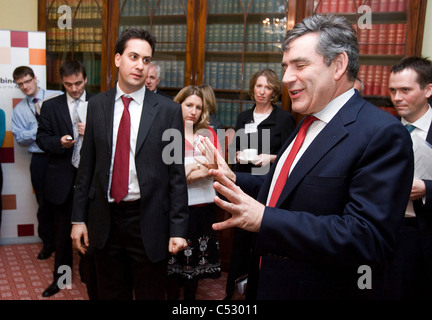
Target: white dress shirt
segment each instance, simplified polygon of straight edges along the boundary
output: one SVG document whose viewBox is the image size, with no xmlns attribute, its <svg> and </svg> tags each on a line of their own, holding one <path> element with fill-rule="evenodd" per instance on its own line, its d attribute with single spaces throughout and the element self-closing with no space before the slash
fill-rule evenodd
<svg viewBox="0 0 432 320">
<path fill-rule="evenodd" d="M 73 125 L 74 119 L 73 114 L 75 106 L 76 100 L 73 98 L 67 93 L 66 94 L 68 107 L 71 119 Z M 86 101 L 86 92 L 85 90 L 79 99 L 79 104 L 80 105 Z"/>
<path fill-rule="evenodd" d="M 312 116 L 316 117 L 318 120 L 313 122 L 309 128 L 306 134 L 305 139 L 296 156 L 291 166 L 289 174 L 290 174 L 295 166 L 306 150 L 312 142 L 317 136 L 331 120 L 342 107 L 355 93 L 354 89 L 350 89 L 334 99 L 323 109 Z M 280 158 L 275 169 L 269 191 L 266 206 L 269 202 L 273 191 L 274 186 L 282 168 L 282 167 L 286 160 L 295 140 L 294 138 L 288 147 L 283 153 Z"/>
<path fill-rule="evenodd" d="M 128 193 L 122 201 L 132 201 L 140 199 L 140 191 L 136 169 L 135 162 L 135 157 L 136 145 L 139 128 L 145 93 L 145 85 L 139 90 L 125 96 L 133 98 L 129 105 L 129 110 L 131 122 L 130 145 L 129 170 L 129 182 Z M 124 93 L 117 83 L 115 100 L 114 111 L 113 134 L 112 155 L 111 160 L 108 193 L 108 198 L 109 202 L 114 202 L 114 200 L 110 195 L 111 181 L 117 138 L 117 134 L 124 107 L 121 97 Z"/>
</svg>

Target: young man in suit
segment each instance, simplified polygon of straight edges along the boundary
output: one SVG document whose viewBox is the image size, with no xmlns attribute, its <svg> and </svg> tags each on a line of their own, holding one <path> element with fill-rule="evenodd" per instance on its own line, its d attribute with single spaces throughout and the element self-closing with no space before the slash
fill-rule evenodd
<svg viewBox="0 0 432 320">
<path fill-rule="evenodd" d="M 40 111 L 42 106 L 45 101 L 57 95 L 64 94 L 60 91 L 50 90 L 46 90 L 38 86 L 38 80 L 32 68 L 25 66 L 20 66 L 15 69 L 13 73 L 14 81 L 25 96 L 25 98 L 18 103 L 13 110 L 12 119 L 12 132 L 17 142 L 20 146 L 28 148 L 29 153 L 31 153 L 30 172 L 31 181 L 38 205 L 37 215 L 38 225 L 38 234 L 44 245 L 36 258 L 43 260 L 48 259 L 55 250 L 54 215 L 51 207 L 49 203 L 46 199 L 44 189 L 46 170 L 48 162 L 48 156 L 36 143 L 36 135 L 39 123 Z"/>
<path fill-rule="evenodd" d="M 410 200 L 406 209 L 402 225 L 398 232 L 397 243 L 394 258 L 391 265 L 388 284 L 390 297 L 396 299 L 432 299 L 432 177 L 415 175 L 411 191 Z M 413 139 L 414 154 L 420 157 L 419 150 L 423 148 L 429 148 L 432 143 L 432 110 L 427 100 L 432 96 L 432 63 L 429 59 L 412 56 L 403 59 L 392 67 L 389 78 L 390 97 L 403 125 L 409 130 Z M 426 166 L 422 171 L 431 167 L 432 163 L 422 164 L 416 161 L 416 166 Z"/>
<path fill-rule="evenodd" d="M 71 227 L 70 223 L 74 185 L 78 163 L 75 163 L 75 155 L 79 154 L 79 145 L 85 130 L 85 110 L 87 106 L 86 102 L 90 95 L 86 93 L 85 88 L 87 81 L 86 70 L 82 63 L 77 61 L 64 61 L 61 66 L 59 71 L 66 94 L 57 97 L 45 102 L 42 109 L 36 141 L 40 148 L 49 154 L 48 165 L 45 180 L 45 187 L 46 197 L 53 207 L 55 222 L 56 249 L 53 276 L 53 281 L 42 294 L 45 298 L 60 292 L 58 281 L 64 272 L 59 270 L 60 266 L 65 265 L 72 268 L 72 247 L 70 239 Z"/>
<path fill-rule="evenodd" d="M 166 163 L 163 158 L 163 150 L 171 143 L 162 137 L 167 129 L 173 129 L 181 134 L 181 150 L 184 150 L 183 119 L 180 105 L 167 98 L 150 92 L 144 85 L 155 46 L 155 37 L 147 31 L 133 28 L 124 31 L 117 40 L 115 48 L 115 63 L 118 69 L 118 80 L 116 87 L 92 98 L 88 107 L 87 124 L 76 183 L 72 219 L 73 225 L 71 235 L 75 247 L 84 254 L 89 246 L 95 249 L 100 299 L 166 299 L 165 284 L 167 277 L 167 264 L 169 253 L 176 253 L 187 246 L 186 237 L 188 219 L 187 187 L 183 163 Z M 127 169 L 122 174 L 117 169 Z M 119 160 L 120 153 L 125 157 Z"/>
<path fill-rule="evenodd" d="M 316 15 L 304 19 L 288 32 L 282 45 L 284 74 L 283 83 L 288 89 L 294 111 L 307 116 L 293 133 L 282 148 L 266 177 L 230 172 L 222 160 L 218 159 L 219 169 L 211 172 L 216 177 L 215 190 L 227 199 L 215 198 L 216 204 L 232 214 L 231 218 L 212 226 L 217 230 L 235 226 L 256 233 L 253 264 L 250 270 L 248 284 L 248 298 L 269 299 L 351 299 L 383 297 L 383 275 L 394 246 L 396 230 L 403 216 L 410 192 L 413 174 L 413 156 L 409 134 L 397 119 L 364 100 L 353 88 L 359 65 L 359 52 L 356 33 L 345 18 L 332 15 Z M 305 134 L 302 145 L 294 140 Z M 243 191 L 240 187 L 251 194 L 257 194 L 257 201 Z M 299 146 L 299 153 L 290 153 Z M 305 123 L 313 123 L 306 130 Z"/>
</svg>

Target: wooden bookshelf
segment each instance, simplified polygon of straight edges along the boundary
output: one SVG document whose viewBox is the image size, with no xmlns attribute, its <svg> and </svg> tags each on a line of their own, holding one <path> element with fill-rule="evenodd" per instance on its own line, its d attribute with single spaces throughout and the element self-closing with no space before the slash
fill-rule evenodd
<svg viewBox="0 0 432 320">
<path fill-rule="evenodd" d="M 88 70 L 90 91 L 103 91 L 115 86 L 116 70 L 114 63 L 114 45 L 119 32 L 130 26 L 138 26 L 149 29 L 156 35 L 158 42 L 154 59 L 162 65 L 162 76 L 161 89 L 174 96 L 185 85 L 207 83 L 215 89 L 218 101 L 224 110 L 219 119 L 228 127 L 234 126 L 236 115 L 252 105 L 247 94 L 248 82 L 253 72 L 264 67 L 272 68 L 282 77 L 282 71 L 280 66 L 281 56 L 279 45 L 283 34 L 275 32 L 275 20 L 283 21 L 284 28 L 290 28 L 299 20 L 314 13 L 332 13 L 346 16 L 357 29 L 361 51 L 359 75 L 365 83 L 365 98 L 390 112 L 392 107 L 386 91 L 388 68 L 406 55 L 419 55 L 421 50 L 426 2 L 418 0 L 317 0 L 296 1 L 278 0 L 272 1 L 258 0 L 39 0 L 39 30 L 47 31 L 47 53 L 48 87 L 55 89 L 62 88 L 58 76 L 58 67 L 63 60 L 73 58 L 83 60 Z M 56 9 L 61 5 L 70 5 L 73 13 L 73 30 L 60 30 L 57 26 L 58 13 Z M 368 5 L 372 11 L 372 29 L 360 29 L 355 25 L 362 13 L 357 13 L 359 4 Z M 281 103 L 283 108 L 290 110 L 289 98 L 285 90 Z M 269 21 L 267 26 L 262 22 Z"/>
<path fill-rule="evenodd" d="M 319 13 L 343 15 L 352 23 L 357 32 L 360 52 L 360 64 L 359 77 L 364 83 L 364 95 L 366 99 L 386 111 L 396 115 L 396 113 L 389 97 L 388 86 L 390 67 L 405 56 L 421 54 L 422 36 L 424 25 L 426 1 L 412 0 L 344 0 L 340 1 L 330 0 L 317 0 L 308 2 L 307 14 Z M 359 5 L 366 5 L 371 11 L 372 28 L 358 28 L 357 21 L 367 11 L 359 10 Z M 414 43 L 411 39 L 418 39 Z"/>
</svg>

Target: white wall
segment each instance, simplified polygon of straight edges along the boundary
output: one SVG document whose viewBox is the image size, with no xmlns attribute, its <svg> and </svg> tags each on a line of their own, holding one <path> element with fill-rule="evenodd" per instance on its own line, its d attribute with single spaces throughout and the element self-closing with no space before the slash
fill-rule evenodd
<svg viewBox="0 0 432 320">
<path fill-rule="evenodd" d="M 427 0 L 427 5 L 425 21 L 425 25 L 423 37 L 422 54 L 422 56 L 431 58 L 432 60 L 432 0 Z"/>
</svg>

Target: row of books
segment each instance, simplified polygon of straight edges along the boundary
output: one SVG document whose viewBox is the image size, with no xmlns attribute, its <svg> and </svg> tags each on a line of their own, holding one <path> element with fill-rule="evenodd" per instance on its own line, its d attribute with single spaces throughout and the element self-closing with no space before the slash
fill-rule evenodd
<svg viewBox="0 0 432 320">
<path fill-rule="evenodd" d="M 283 3 L 287 1 L 277 0 L 270 1 L 266 0 L 218 0 L 208 0 L 208 10 L 210 14 L 214 14 L 239 13 L 243 14 L 244 12 L 253 13 L 268 13 L 285 12 L 285 7 Z"/>
<path fill-rule="evenodd" d="M 225 127 L 235 127 L 238 115 L 242 111 L 252 108 L 254 104 L 253 101 L 241 100 L 217 99 L 217 111 L 216 116 L 218 120 L 222 122 Z"/>
<path fill-rule="evenodd" d="M 314 3 L 315 12 L 320 13 L 352 13 L 357 12 L 359 6 L 366 5 L 371 8 L 372 12 L 389 12 L 406 11 L 408 7 L 409 0 L 315 0 Z"/>
<path fill-rule="evenodd" d="M 139 0 L 125 0 L 119 1 L 119 5 L 121 12 L 121 16 L 140 16 L 163 15 L 187 15 L 187 5 L 188 1 L 170 0 L 149 0 L 145 1 Z"/>
<path fill-rule="evenodd" d="M 73 19 L 102 19 L 102 12 L 103 0 L 55 0 L 47 6 L 47 19 L 51 20 L 56 20 L 63 16 L 66 11 L 62 10 L 58 13 L 60 7 L 66 5 L 71 9 L 71 14 Z"/>
<path fill-rule="evenodd" d="M 270 52 L 280 52 L 281 35 L 275 33 L 267 32 L 263 24 L 248 24 L 245 26 L 242 24 L 209 24 L 206 28 L 206 51 L 233 51 L 242 52 L 243 50 L 247 51 Z"/>
<path fill-rule="evenodd" d="M 243 64 L 239 62 L 209 61 L 204 63 L 204 73 L 203 82 L 206 83 L 216 89 L 231 90 L 249 90 L 249 81 L 253 74 L 260 70 L 267 68 L 273 69 L 278 75 L 281 80 L 282 76 L 282 69 L 280 63 L 245 63 Z"/>
<path fill-rule="evenodd" d="M 95 85 L 99 86 L 101 82 L 101 61 L 99 60 L 89 58 L 89 59 L 84 58 L 79 60 L 84 64 L 86 70 L 87 78 L 87 85 Z M 47 59 L 47 83 L 54 84 L 62 84 L 62 79 L 60 78 L 59 71 L 61 65 L 65 60 L 71 57 L 64 57 L 62 58 L 53 58 Z"/>
<path fill-rule="evenodd" d="M 375 65 L 360 65 L 358 76 L 364 83 L 364 90 L 363 95 L 368 96 L 388 96 L 389 94 L 388 88 L 389 84 L 389 78 L 391 66 Z"/>
<path fill-rule="evenodd" d="M 178 51 L 185 52 L 186 48 L 187 24 L 167 24 L 165 25 L 153 25 L 151 31 L 156 38 L 157 42 L 156 47 L 156 51 Z M 144 26 L 123 25 L 119 25 L 119 33 L 120 33 L 129 28 L 134 27 L 142 27 Z"/>
<path fill-rule="evenodd" d="M 182 88 L 184 85 L 184 79 L 185 63 L 184 61 L 168 60 L 158 60 L 157 62 L 161 68 L 161 80 L 159 86 L 162 87 L 167 87 Z"/>
<path fill-rule="evenodd" d="M 47 28 L 47 52 L 102 52 L 102 27 L 77 27 L 70 29 L 62 29 L 55 27 Z"/>
<path fill-rule="evenodd" d="M 371 29 L 358 29 L 357 31 L 360 53 L 363 54 L 396 55 L 403 55 L 405 50 L 406 30 L 406 24 L 402 23 L 397 24 L 373 24 Z"/>
</svg>

